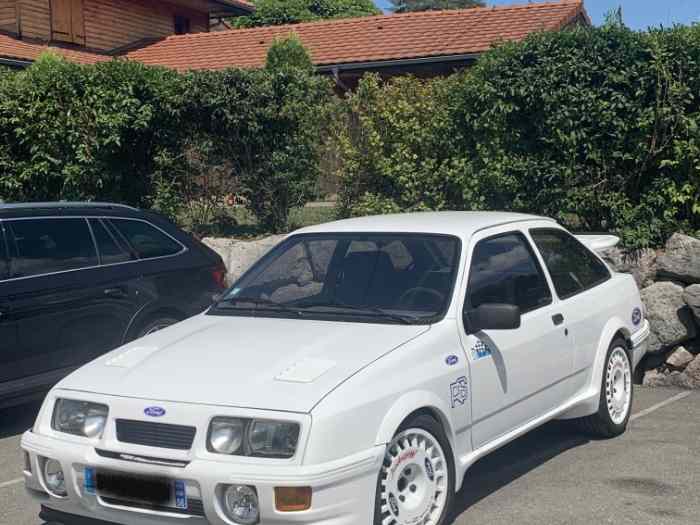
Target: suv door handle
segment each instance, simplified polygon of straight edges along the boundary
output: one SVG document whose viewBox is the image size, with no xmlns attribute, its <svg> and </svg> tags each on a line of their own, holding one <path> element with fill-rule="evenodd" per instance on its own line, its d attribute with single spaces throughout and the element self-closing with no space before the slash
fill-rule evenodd
<svg viewBox="0 0 700 525">
<path fill-rule="evenodd" d="M 118 288 L 108 288 L 104 290 L 104 295 L 111 297 L 119 298 L 123 298 L 127 296 L 127 294 L 125 290 L 117 287 Z"/>
<path fill-rule="evenodd" d="M 552 318 L 553 323 L 557 326 L 561 325 L 564 321 L 564 316 L 561 314 L 559 313 L 552 316 Z"/>
</svg>

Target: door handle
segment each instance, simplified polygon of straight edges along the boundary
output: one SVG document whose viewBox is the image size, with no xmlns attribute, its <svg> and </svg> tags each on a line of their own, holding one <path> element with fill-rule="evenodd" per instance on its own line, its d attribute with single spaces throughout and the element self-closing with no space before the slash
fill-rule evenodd
<svg viewBox="0 0 700 525">
<path fill-rule="evenodd" d="M 111 297 L 119 298 L 123 298 L 127 296 L 127 295 L 126 291 L 121 288 L 108 288 L 104 290 L 104 295 Z"/>
<path fill-rule="evenodd" d="M 554 324 L 554 325 L 558 326 L 562 324 L 564 321 L 564 317 L 563 315 L 559 313 L 552 316 L 552 320 Z"/>
</svg>

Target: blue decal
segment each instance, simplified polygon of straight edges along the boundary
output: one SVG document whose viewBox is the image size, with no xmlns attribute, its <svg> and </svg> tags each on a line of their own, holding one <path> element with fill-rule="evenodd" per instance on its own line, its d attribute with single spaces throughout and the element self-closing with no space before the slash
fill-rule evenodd
<svg viewBox="0 0 700 525">
<path fill-rule="evenodd" d="M 635 326 L 637 326 L 641 323 L 642 319 L 642 310 L 638 307 L 637 307 L 633 310 L 632 315 L 632 321 Z"/>
<path fill-rule="evenodd" d="M 468 397 L 468 387 L 466 377 L 463 376 L 458 378 L 455 382 L 450 385 L 451 403 L 451 407 L 454 408 L 458 405 L 464 405 Z"/>
<path fill-rule="evenodd" d="M 482 341 L 478 340 L 476 344 L 472 347 L 472 351 L 475 359 L 479 359 L 487 357 L 492 355 L 490 347 Z"/>
<path fill-rule="evenodd" d="M 150 406 L 152 407 L 147 407 L 144 411 L 144 415 L 151 417 L 160 417 L 164 416 L 166 412 L 164 408 L 156 406 Z"/>
<path fill-rule="evenodd" d="M 95 468 L 86 467 L 84 471 L 84 490 L 86 494 L 96 495 Z"/>
<path fill-rule="evenodd" d="M 186 492 L 186 485 L 184 481 L 180 480 L 176 480 L 174 485 L 175 487 L 175 498 L 176 508 L 184 510 L 188 510 L 188 504 Z"/>
<path fill-rule="evenodd" d="M 455 355 L 449 355 L 445 360 L 446 364 L 449 366 L 453 366 L 457 364 L 459 360 L 459 358 Z"/>
</svg>

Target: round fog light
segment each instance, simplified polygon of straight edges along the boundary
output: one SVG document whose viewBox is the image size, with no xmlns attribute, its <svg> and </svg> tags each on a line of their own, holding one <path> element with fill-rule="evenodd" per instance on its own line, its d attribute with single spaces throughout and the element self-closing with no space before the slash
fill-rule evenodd
<svg viewBox="0 0 700 525">
<path fill-rule="evenodd" d="M 60 463 L 53 459 L 46 459 L 43 471 L 44 477 L 44 481 L 48 490 L 55 496 L 64 497 L 67 495 L 65 484 L 65 477 Z"/>
<path fill-rule="evenodd" d="M 259 509 L 257 493 L 254 488 L 242 485 L 232 485 L 225 490 L 224 495 L 224 506 L 229 517 L 235 522 L 244 525 L 252 525 L 258 522 L 259 516 Z"/>
</svg>

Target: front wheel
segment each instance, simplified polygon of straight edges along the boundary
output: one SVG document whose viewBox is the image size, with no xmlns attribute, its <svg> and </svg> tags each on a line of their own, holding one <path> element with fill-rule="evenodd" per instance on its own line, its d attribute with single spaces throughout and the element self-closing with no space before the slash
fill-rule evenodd
<svg viewBox="0 0 700 525">
<path fill-rule="evenodd" d="M 449 444 L 440 425 L 431 416 L 421 415 L 414 418 L 401 427 L 387 448 L 377 485 L 374 525 L 442 525 L 447 518 L 454 495 L 455 479 L 453 459 Z"/>
<path fill-rule="evenodd" d="M 602 377 L 601 394 L 598 413 L 579 420 L 582 430 L 591 435 L 602 438 L 610 438 L 618 436 L 625 432 L 631 413 L 633 398 L 632 375 L 632 368 L 625 341 L 621 339 L 616 339 L 611 344 L 608 350 Z"/>
</svg>

